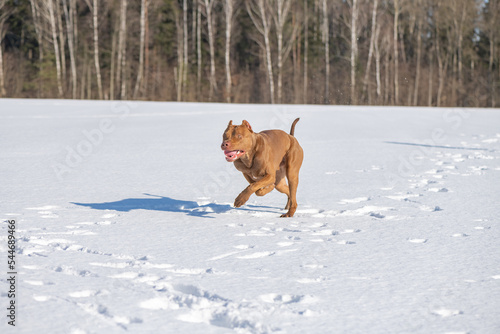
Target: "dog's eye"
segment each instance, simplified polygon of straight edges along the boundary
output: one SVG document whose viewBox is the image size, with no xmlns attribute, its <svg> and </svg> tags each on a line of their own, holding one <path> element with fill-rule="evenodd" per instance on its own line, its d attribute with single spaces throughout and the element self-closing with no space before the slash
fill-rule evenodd
<svg viewBox="0 0 500 334">
<path fill-rule="evenodd" d="M 242 139 L 242 135 L 240 133 L 237 137 L 238 139 Z"/>
</svg>

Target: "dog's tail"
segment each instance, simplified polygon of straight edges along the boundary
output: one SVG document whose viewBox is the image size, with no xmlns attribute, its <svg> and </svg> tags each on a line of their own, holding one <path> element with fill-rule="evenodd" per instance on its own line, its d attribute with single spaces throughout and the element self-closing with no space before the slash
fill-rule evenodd
<svg viewBox="0 0 500 334">
<path fill-rule="evenodd" d="M 299 118 L 297 118 L 297 120 L 296 118 L 292 124 L 290 132 L 290 135 L 294 136 L 294 131 L 296 123 L 301 119 Z"/>
</svg>

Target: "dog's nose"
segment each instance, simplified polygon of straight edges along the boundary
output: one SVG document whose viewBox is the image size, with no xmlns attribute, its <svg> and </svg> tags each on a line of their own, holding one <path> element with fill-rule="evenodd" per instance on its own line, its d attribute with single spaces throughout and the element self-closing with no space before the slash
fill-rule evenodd
<svg viewBox="0 0 500 334">
<path fill-rule="evenodd" d="M 224 150 L 229 148 L 230 144 L 228 141 L 226 141 L 221 144 L 221 148 Z"/>
</svg>

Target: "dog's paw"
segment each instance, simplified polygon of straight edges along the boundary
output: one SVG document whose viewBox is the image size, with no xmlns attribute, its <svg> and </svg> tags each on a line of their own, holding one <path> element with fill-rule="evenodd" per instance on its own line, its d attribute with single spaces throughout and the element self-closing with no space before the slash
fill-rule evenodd
<svg viewBox="0 0 500 334">
<path fill-rule="evenodd" d="M 249 199 L 249 195 L 248 195 L 244 192 L 243 192 L 235 199 L 234 206 L 238 208 L 245 204 L 248 200 Z"/>
<path fill-rule="evenodd" d="M 291 206 L 289 210 L 284 214 L 281 215 L 282 218 L 291 217 L 293 217 L 295 213 L 296 209 L 296 206 Z"/>
</svg>

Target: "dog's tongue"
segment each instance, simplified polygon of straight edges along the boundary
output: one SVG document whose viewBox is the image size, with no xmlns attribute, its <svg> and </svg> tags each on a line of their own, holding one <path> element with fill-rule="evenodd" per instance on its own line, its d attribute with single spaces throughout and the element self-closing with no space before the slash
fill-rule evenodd
<svg viewBox="0 0 500 334">
<path fill-rule="evenodd" d="M 225 157 L 226 155 L 226 159 L 228 162 L 232 162 L 234 161 L 240 157 L 244 154 L 244 151 L 236 150 L 232 151 L 224 151 Z"/>
</svg>

